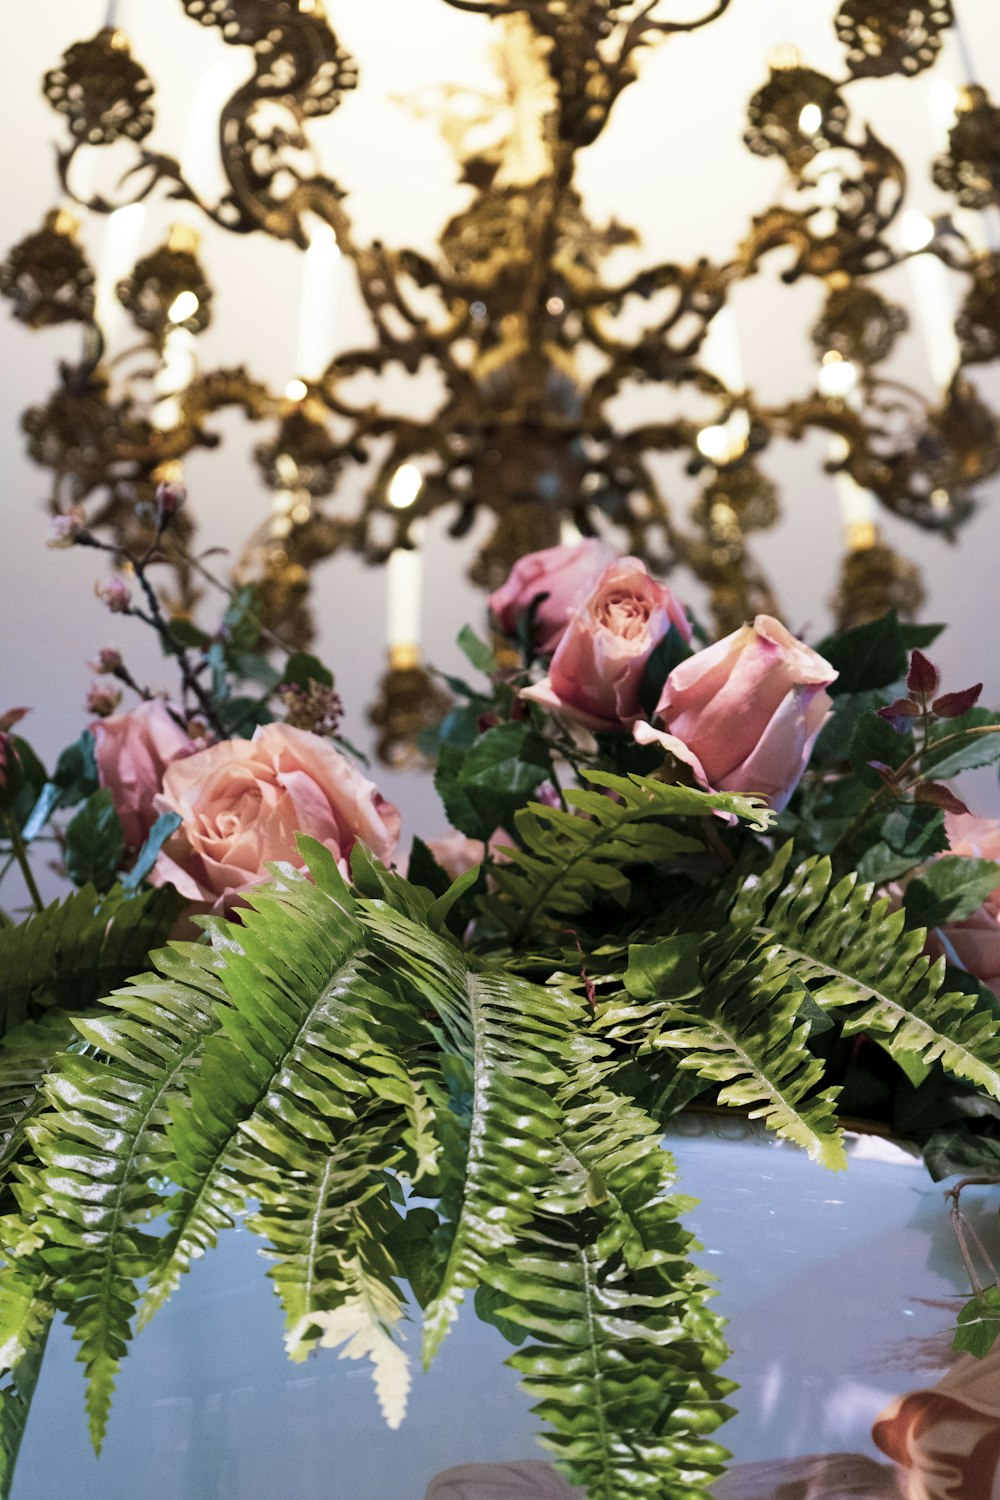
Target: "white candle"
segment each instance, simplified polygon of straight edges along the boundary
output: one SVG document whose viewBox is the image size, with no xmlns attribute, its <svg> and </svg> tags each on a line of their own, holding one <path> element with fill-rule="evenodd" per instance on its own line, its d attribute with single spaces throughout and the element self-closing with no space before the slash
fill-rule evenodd
<svg viewBox="0 0 1000 1500">
<path fill-rule="evenodd" d="M 235 90 L 237 83 L 232 59 L 227 56 L 205 71 L 198 83 L 190 116 L 180 163 L 183 178 L 205 202 L 216 193 L 220 173 L 218 140 L 219 120 L 223 107 Z M 181 203 L 178 207 L 179 215 L 196 213 L 193 205 Z"/>
<path fill-rule="evenodd" d="M 339 295 L 341 254 L 333 229 L 323 221 L 315 219 L 304 260 L 294 374 L 306 380 L 315 380 L 321 376 L 333 358 Z"/>
<path fill-rule="evenodd" d="M 942 390 L 947 388 L 959 362 L 960 352 L 954 325 L 955 309 L 954 297 L 947 271 L 936 255 L 920 253 L 911 256 L 906 262 L 912 288 L 914 308 L 926 348 L 928 362 L 934 382 Z M 907 212 L 903 217 L 901 228 L 904 248 L 917 251 L 933 237 L 933 224 L 920 213 Z"/>
<path fill-rule="evenodd" d="M 401 647 L 415 650 L 419 647 L 421 631 L 423 564 L 420 548 L 424 524 L 418 522 L 412 530 L 418 545 L 413 549 L 396 548 L 390 555 L 387 572 L 387 636 L 391 653 Z"/>
<path fill-rule="evenodd" d="M 745 390 L 745 377 L 738 324 L 732 307 L 723 304 L 710 323 L 701 347 L 700 360 L 702 367 L 717 377 L 730 391 L 737 392 Z"/>
<path fill-rule="evenodd" d="M 108 218 L 104 228 L 99 258 L 96 289 L 96 318 L 103 331 L 108 349 L 113 348 L 121 333 L 127 315 L 117 297 L 117 283 L 132 270 L 138 255 L 146 212 L 143 204 L 133 204 L 115 210 Z"/>
<path fill-rule="evenodd" d="M 182 418 L 181 397 L 193 378 L 196 367 L 195 336 L 183 327 L 171 327 L 165 337 L 162 363 L 153 378 L 153 402 L 150 417 L 153 426 L 161 430 L 170 430 L 180 425 Z"/>
</svg>

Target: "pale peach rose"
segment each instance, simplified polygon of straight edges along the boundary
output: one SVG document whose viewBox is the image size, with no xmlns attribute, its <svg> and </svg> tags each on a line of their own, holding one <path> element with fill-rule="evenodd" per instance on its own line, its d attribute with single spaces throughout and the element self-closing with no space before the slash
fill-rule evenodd
<svg viewBox="0 0 1000 1500">
<path fill-rule="evenodd" d="M 777 812 L 786 805 L 804 771 L 816 739 L 832 708 L 827 688 L 839 675 L 827 661 L 793 637 L 778 620 L 762 615 L 724 639 L 676 666 L 668 677 L 654 715 L 662 730 L 641 722 L 634 731 L 639 744 L 657 743 L 692 767 L 699 782 L 713 790 L 761 794 Z"/>
<path fill-rule="evenodd" d="M 489 597 L 488 604 L 501 630 L 514 636 L 520 621 L 536 598 L 545 595 L 535 614 L 536 645 L 541 653 L 549 655 L 557 648 L 573 610 L 590 591 L 616 554 L 608 544 L 596 539 L 584 539 L 575 544 L 557 546 L 530 553 L 518 560 L 505 583 Z"/>
<path fill-rule="evenodd" d="M 937 931 L 949 957 L 957 957 L 962 966 L 1000 998 L 1000 885 L 969 918 L 941 926 Z M 1000 823 L 973 815 L 945 812 L 945 824 L 951 854 L 970 858 L 1000 860 Z"/>
<path fill-rule="evenodd" d="M 242 892 L 267 879 L 266 862 L 283 861 L 302 867 L 294 836 L 304 831 L 331 850 L 343 874 L 349 874 L 348 856 L 357 840 L 364 841 L 384 863 L 392 859 L 401 825 L 398 810 L 326 739 L 285 724 L 271 724 L 258 728 L 252 738 L 221 742 L 169 767 L 155 805 L 157 813 L 176 812 L 183 821 L 163 848 L 150 878 L 154 884 L 171 884 L 188 900 L 209 904 L 214 911 L 227 911 Z"/>
<path fill-rule="evenodd" d="M 161 699 L 152 699 L 125 713 L 99 719 L 90 726 L 94 739 L 99 784 L 111 792 L 113 804 L 122 824 L 128 849 L 138 850 L 157 817 L 153 801 L 161 789 L 165 771 L 172 764 L 194 753 L 196 746 Z"/>
<path fill-rule="evenodd" d="M 486 854 L 486 847 L 482 841 L 470 838 L 458 832 L 453 832 L 440 838 L 427 841 L 427 846 L 437 863 L 453 881 L 482 862 Z M 502 858 L 502 850 L 513 846 L 513 840 L 505 829 L 498 829 L 489 840 L 489 851 L 496 858 Z"/>
<path fill-rule="evenodd" d="M 631 726 L 641 714 L 639 695 L 643 675 L 651 655 L 673 625 L 687 641 L 692 631 L 683 608 L 667 586 L 652 578 L 641 561 L 627 556 L 608 565 L 585 602 L 573 613 L 550 664 L 549 673 L 540 683 L 522 691 L 520 697 L 536 703 L 589 730 L 620 730 Z"/>
<path fill-rule="evenodd" d="M 1000 1345 L 996 1345 L 982 1360 L 965 1353 L 933 1389 L 913 1392 L 897 1399 L 875 1422 L 872 1435 L 877 1447 L 906 1471 L 906 1500 L 997 1500 L 1000 1495 Z"/>
</svg>

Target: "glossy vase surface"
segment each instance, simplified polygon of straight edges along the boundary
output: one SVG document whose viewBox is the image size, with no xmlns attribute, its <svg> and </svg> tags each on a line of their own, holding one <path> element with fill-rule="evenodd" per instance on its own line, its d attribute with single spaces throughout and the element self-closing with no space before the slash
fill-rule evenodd
<svg viewBox="0 0 1000 1500">
<path fill-rule="evenodd" d="M 931 1183 L 920 1160 L 895 1143 L 864 1134 L 851 1137 L 849 1171 L 833 1175 L 740 1118 L 692 1113 L 681 1117 L 668 1136 L 683 1191 L 703 1200 L 689 1219 L 704 1247 L 703 1262 L 720 1280 L 718 1307 L 727 1315 L 739 1414 L 718 1433 L 736 1461 L 716 1490 L 720 1500 L 994 1500 L 1000 1497 L 1000 1360 L 957 1365 L 948 1345 L 956 1314 L 968 1292 L 968 1278 L 940 1184 Z M 286 1362 L 282 1344 L 282 1316 L 254 1237 L 238 1227 L 200 1262 L 138 1340 L 120 1374 L 104 1453 L 97 1460 L 88 1446 L 83 1403 L 83 1373 L 65 1327 L 53 1331 L 18 1467 L 12 1500 L 426 1500 L 555 1500 L 570 1493 L 545 1466 L 526 1399 L 503 1361 L 510 1347 L 467 1306 L 429 1374 L 415 1373 L 409 1415 L 396 1433 L 383 1427 L 367 1368 L 325 1350 L 300 1366 Z M 996 1195 L 969 1188 L 962 1207 L 995 1258 L 1000 1258 Z M 928 1480 L 921 1464 L 945 1476 Z"/>
</svg>

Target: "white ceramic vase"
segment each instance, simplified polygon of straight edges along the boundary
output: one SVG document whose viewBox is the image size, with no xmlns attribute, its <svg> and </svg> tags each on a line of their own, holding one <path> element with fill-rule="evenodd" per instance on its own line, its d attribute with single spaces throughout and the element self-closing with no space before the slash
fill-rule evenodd
<svg viewBox="0 0 1000 1500">
<path fill-rule="evenodd" d="M 691 1221 L 704 1247 L 704 1263 L 717 1275 L 733 1356 L 726 1372 L 739 1382 L 738 1415 L 717 1434 L 734 1453 L 734 1469 L 715 1489 L 723 1500 L 1000 1500 L 1000 1361 L 954 1364 L 949 1335 L 969 1285 L 940 1185 L 931 1183 L 918 1159 L 893 1143 L 862 1134 L 851 1139 L 849 1171 L 833 1176 L 740 1118 L 692 1113 L 681 1117 L 669 1136 L 682 1190 L 702 1199 Z M 409 1415 L 397 1433 L 383 1428 L 366 1368 L 324 1351 L 303 1366 L 283 1358 L 280 1311 L 253 1236 L 237 1228 L 193 1272 L 141 1337 L 122 1369 L 104 1453 L 96 1460 L 86 1437 L 82 1372 L 65 1328 L 53 1332 L 22 1450 L 12 1500 L 437 1500 L 562 1500 L 572 1494 L 544 1463 L 527 1402 L 503 1362 L 509 1346 L 466 1307 L 430 1374 L 416 1375 Z M 962 1205 L 995 1256 L 1000 1253 L 995 1197 L 971 1188 Z"/>
</svg>

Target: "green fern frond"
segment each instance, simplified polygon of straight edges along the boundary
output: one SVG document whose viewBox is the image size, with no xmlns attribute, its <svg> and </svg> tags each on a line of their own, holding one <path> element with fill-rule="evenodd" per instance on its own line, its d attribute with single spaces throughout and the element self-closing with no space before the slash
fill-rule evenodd
<svg viewBox="0 0 1000 1500">
<path fill-rule="evenodd" d="M 58 1005 L 76 1011 L 86 1009 L 147 965 L 149 952 L 165 939 L 177 912 L 177 895 L 169 888 L 128 896 L 118 887 L 102 896 L 89 884 L 22 923 L 0 928 L 0 1033 L 6 1032 L 51 1006 Z"/>
<path fill-rule="evenodd" d="M 770 816 L 760 799 L 729 794 L 710 794 L 644 777 L 585 772 L 586 780 L 614 795 L 588 789 L 567 791 L 566 798 L 574 812 L 533 804 L 516 814 L 515 825 L 523 847 L 505 850 L 504 862 L 493 867 L 492 875 L 500 894 L 490 906 L 509 928 L 514 942 L 520 942 L 527 934 L 560 926 L 589 909 L 599 895 L 625 904 L 631 888 L 627 867 L 704 851 L 703 842 L 664 824 L 660 819 L 702 817 L 717 811 L 743 819 L 759 829 L 767 827 Z"/>
<path fill-rule="evenodd" d="M 151 1271 L 160 1252 L 160 1241 L 137 1227 L 162 1206 L 153 1180 L 169 1173 L 172 1156 L 166 1136 L 169 1103 L 196 1064 L 206 1038 L 216 1027 L 216 1007 L 224 995 L 216 975 L 217 957 L 205 948 L 183 943 L 156 956 L 160 974 L 146 974 L 105 1002 L 110 1013 L 76 1022 L 77 1030 L 101 1055 L 63 1055 L 47 1079 L 46 1094 L 52 1109 L 27 1127 L 39 1163 L 18 1165 L 17 1199 L 48 1243 L 38 1256 L 51 1280 L 50 1295 L 73 1329 L 88 1376 L 88 1409 L 93 1443 L 100 1450 L 118 1366 L 126 1350 L 140 1280 Z"/>
<path fill-rule="evenodd" d="M 806 1048 L 809 1023 L 797 1020 L 804 996 L 802 984 L 789 974 L 780 947 L 740 928 L 704 939 L 698 957 L 701 989 L 692 997 L 673 998 L 657 991 L 657 947 L 635 949 L 625 980 L 628 998 L 608 1001 L 599 1013 L 599 1024 L 610 1038 L 630 1042 L 645 1050 L 667 1049 L 680 1054 L 679 1067 L 695 1071 L 707 1082 L 721 1085 L 719 1103 L 744 1109 L 778 1133 L 806 1149 L 812 1157 L 834 1170 L 847 1165 L 835 1111 L 836 1089 L 814 1092 L 823 1078 L 823 1063 Z"/>
<path fill-rule="evenodd" d="M 73 1022 L 66 1012 L 54 1008 L 44 1012 L 38 1020 L 26 1021 L 5 1036 L 0 1043 L 0 1189 L 5 1188 L 12 1163 L 23 1147 L 25 1128 L 44 1105 L 42 1083 L 56 1054 L 68 1047 L 75 1037 Z"/>
<path fill-rule="evenodd" d="M 556 1095 L 567 1083 L 566 1067 L 574 1052 L 572 1022 L 582 1023 L 583 1011 L 578 1000 L 502 972 L 475 969 L 462 949 L 384 907 L 368 904 L 365 920 L 377 953 L 411 983 L 439 1017 L 433 1024 L 442 1046 L 446 1090 L 440 1090 L 440 1205 L 444 1221 L 439 1239 L 440 1265 L 436 1291 L 425 1313 L 423 1359 L 429 1365 L 452 1324 L 465 1292 L 480 1283 L 484 1266 L 510 1244 L 530 1214 L 534 1195 L 555 1161 L 552 1137 L 561 1117 Z"/>
<path fill-rule="evenodd" d="M 975 999 L 962 993 L 941 993 L 946 977 L 944 959 L 931 963 L 923 954 L 926 935 L 922 930 L 906 930 L 904 911 L 891 911 L 887 897 L 875 897 L 874 888 L 851 874 L 834 883 L 829 859 L 809 859 L 787 875 L 791 849 L 784 848 L 764 876 L 746 882 L 732 914 L 734 921 L 749 924 L 768 942 L 779 945 L 784 964 L 808 986 L 816 1003 L 829 1010 L 850 1009 L 844 1028 L 845 1035 L 867 1032 L 875 1035 L 892 1054 L 913 1053 L 1000 1098 L 1000 1039 L 994 1019 L 977 1009 Z"/>
<path fill-rule="evenodd" d="M 383 1416 L 390 1429 L 398 1429 L 405 1415 L 411 1382 L 409 1361 L 395 1336 L 398 1324 L 405 1318 L 405 1303 L 381 1275 L 368 1275 L 363 1262 L 359 1259 L 344 1266 L 345 1283 L 351 1290 L 334 1308 L 315 1316 L 321 1332 L 321 1346 L 341 1349 L 341 1358 L 366 1359 L 371 1363 L 376 1391 Z"/>
<path fill-rule="evenodd" d="M 707 1486 L 720 1475 L 727 1454 L 710 1436 L 730 1413 L 723 1403 L 733 1384 L 713 1373 L 726 1354 L 719 1320 L 706 1304 L 706 1277 L 690 1263 L 693 1239 L 677 1220 L 688 1201 L 673 1194 L 674 1169 L 655 1122 L 609 1086 L 592 1087 L 591 1069 L 603 1074 L 605 1064 L 596 1056 L 579 1077 L 558 1136 L 561 1159 L 534 1217 L 501 1262 L 487 1267 L 486 1277 L 505 1299 L 498 1312 L 537 1341 L 508 1360 L 538 1403 L 533 1411 L 553 1429 L 542 1440 L 557 1456 L 566 1479 L 585 1488 L 590 1500 L 709 1499 Z"/>
<path fill-rule="evenodd" d="M 19 1450 L 46 1346 L 53 1310 L 40 1278 L 14 1264 L 9 1264 L 0 1269 L 0 1500 L 8 1500 Z"/>
</svg>

